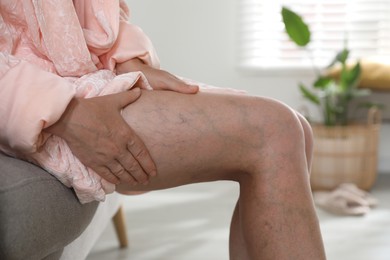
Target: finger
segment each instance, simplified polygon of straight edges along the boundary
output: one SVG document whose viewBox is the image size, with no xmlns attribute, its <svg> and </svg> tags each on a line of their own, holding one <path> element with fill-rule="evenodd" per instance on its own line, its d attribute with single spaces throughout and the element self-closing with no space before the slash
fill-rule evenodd
<svg viewBox="0 0 390 260">
<path fill-rule="evenodd" d="M 170 74 L 177 83 L 178 84 L 180 84 L 179 88 L 183 91 L 183 93 L 191 94 L 195 94 L 195 93 L 199 92 L 199 86 L 195 84 L 191 84 L 187 83 L 183 80 L 172 74 Z"/>
<path fill-rule="evenodd" d="M 141 90 L 138 88 L 137 88 L 132 89 L 132 90 L 119 93 L 113 95 L 117 102 L 118 106 L 120 109 L 134 102 L 139 98 L 141 94 Z"/>
<path fill-rule="evenodd" d="M 149 177 L 148 175 L 143 169 L 139 163 L 133 156 L 130 152 L 127 154 L 123 154 L 118 160 L 124 169 L 131 174 L 132 178 L 133 178 L 139 183 L 145 183 L 148 181 Z"/>
<path fill-rule="evenodd" d="M 98 167 L 100 168 L 93 169 L 99 176 L 111 183 L 115 184 L 119 184 L 120 182 L 120 180 L 114 175 L 111 172 L 108 168 L 104 167 Z"/>
<path fill-rule="evenodd" d="M 185 83 L 186 88 L 184 90 L 185 92 L 183 93 L 190 94 L 195 94 L 199 92 L 199 86 L 195 85 L 187 84 Z"/>
<path fill-rule="evenodd" d="M 105 167 L 109 168 L 109 169 L 113 175 L 117 177 L 121 182 L 132 184 L 136 184 L 136 182 L 129 172 L 118 162 L 116 161 L 114 161 L 110 163 Z"/>
<path fill-rule="evenodd" d="M 127 148 L 142 168 L 144 172 L 150 176 L 156 176 L 157 174 L 156 166 L 142 140 L 136 136 L 128 142 L 127 147 Z"/>
<path fill-rule="evenodd" d="M 172 78 L 170 83 L 169 81 L 167 84 L 168 86 L 172 86 L 172 90 L 180 93 L 187 94 L 195 94 L 199 91 L 199 87 L 196 85 L 194 85 L 188 84 L 181 80 L 176 78 Z"/>
</svg>

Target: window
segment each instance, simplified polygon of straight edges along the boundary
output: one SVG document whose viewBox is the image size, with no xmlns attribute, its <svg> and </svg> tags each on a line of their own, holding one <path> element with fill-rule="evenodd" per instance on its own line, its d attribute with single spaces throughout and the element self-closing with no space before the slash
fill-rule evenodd
<svg viewBox="0 0 390 260">
<path fill-rule="evenodd" d="M 311 68 L 313 63 L 320 68 L 326 66 L 343 47 L 345 42 L 350 50 L 351 58 L 357 58 L 377 56 L 390 56 L 390 0 L 255 0 L 239 0 L 239 34 L 239 65 L 244 68 L 257 70 L 262 69 L 289 70 L 306 69 Z M 282 6 L 286 6 L 301 15 L 310 28 L 311 32 L 311 41 L 308 47 L 309 51 L 295 46 L 287 37 L 280 13 Z"/>
</svg>

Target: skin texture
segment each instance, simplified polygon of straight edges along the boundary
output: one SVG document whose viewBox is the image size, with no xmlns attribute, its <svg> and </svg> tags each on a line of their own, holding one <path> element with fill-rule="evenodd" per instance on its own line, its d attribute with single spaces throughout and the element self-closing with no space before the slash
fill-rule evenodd
<svg viewBox="0 0 390 260">
<path fill-rule="evenodd" d="M 310 190 L 309 177 L 312 147 L 312 133 L 309 125 L 302 117 L 285 105 L 273 99 L 230 94 L 198 93 L 197 86 L 189 86 L 167 72 L 147 67 L 137 60 L 117 66 L 117 74 L 128 71 L 141 70 L 156 91 L 133 91 L 91 99 L 72 101 L 63 117 L 53 126 L 47 130 L 64 138 L 83 163 L 100 171 L 101 176 L 110 178 L 115 177 L 118 184 L 117 191 L 125 194 L 137 191 L 148 191 L 169 188 L 192 183 L 228 180 L 238 182 L 240 186 L 240 195 L 232 217 L 230 240 L 230 258 L 239 260 L 248 259 L 325 259 L 323 244 Z M 130 160 L 127 165 L 123 160 Z"/>
</svg>

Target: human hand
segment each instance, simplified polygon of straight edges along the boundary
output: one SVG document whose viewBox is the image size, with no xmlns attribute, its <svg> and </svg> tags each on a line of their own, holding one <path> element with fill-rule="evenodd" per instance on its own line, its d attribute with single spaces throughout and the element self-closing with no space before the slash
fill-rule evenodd
<svg viewBox="0 0 390 260">
<path fill-rule="evenodd" d="M 74 98 L 70 103 L 59 121 L 44 130 L 45 131 L 61 137 L 66 141 L 74 155 L 85 165 L 89 167 L 97 173 L 103 178 L 112 183 L 117 184 L 124 182 L 134 185 L 138 183 L 147 183 L 149 176 L 156 176 L 156 167 L 146 147 L 142 141 L 124 120 L 120 113 L 121 109 L 139 98 L 141 91 L 137 88 L 130 91 L 104 96 L 85 99 Z"/>
<path fill-rule="evenodd" d="M 194 94 L 199 91 L 199 87 L 195 85 L 188 84 L 183 81 L 170 73 L 166 71 L 154 68 L 144 63 L 137 58 L 135 58 L 120 64 L 117 64 L 116 69 L 118 75 L 129 72 L 134 71 L 140 71 L 144 74 L 152 88 L 155 90 L 168 90 L 186 94 Z"/>
</svg>

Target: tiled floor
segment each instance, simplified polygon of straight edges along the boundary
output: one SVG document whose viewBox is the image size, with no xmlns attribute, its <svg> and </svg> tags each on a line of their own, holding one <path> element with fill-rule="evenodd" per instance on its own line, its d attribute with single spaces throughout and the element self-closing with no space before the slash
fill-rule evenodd
<svg viewBox="0 0 390 260">
<path fill-rule="evenodd" d="M 104 233 L 88 257 L 89 260 L 123 259 L 146 260 L 217 260 L 228 259 L 227 243 L 230 218 L 238 192 L 237 184 L 226 182 L 220 182 L 211 184 L 198 184 L 169 190 L 154 192 L 138 196 L 125 197 L 125 205 L 127 216 L 128 234 L 130 238 L 130 248 L 123 250 L 118 249 L 116 237 L 111 224 L 107 227 Z M 381 205 L 363 217 L 342 217 L 329 214 L 321 210 L 318 211 L 323 236 L 327 254 L 329 260 L 390 260 L 390 174 L 380 175 L 372 194 L 379 199 Z"/>
</svg>

